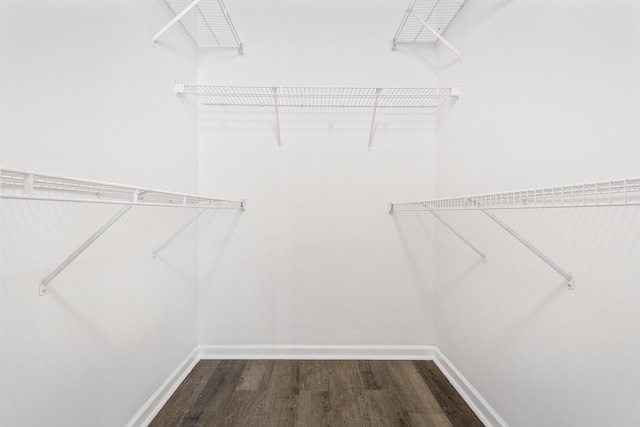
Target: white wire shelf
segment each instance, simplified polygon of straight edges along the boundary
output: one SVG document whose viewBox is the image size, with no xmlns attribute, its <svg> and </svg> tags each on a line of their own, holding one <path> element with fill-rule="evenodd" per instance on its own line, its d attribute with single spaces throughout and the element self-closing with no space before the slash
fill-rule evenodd
<svg viewBox="0 0 640 427">
<path fill-rule="evenodd" d="M 223 0 L 164 0 L 176 17 L 153 37 L 153 43 L 167 30 L 178 21 L 196 45 L 200 47 L 235 47 L 243 55 L 243 46 L 233 23 L 230 17 Z"/>
<path fill-rule="evenodd" d="M 88 180 L 2 168 L 0 172 L 1 188 L 1 199 L 12 199 L 93 203 L 191 208 L 238 209 L 243 209 L 244 201 L 217 199 L 188 194 Z"/>
<path fill-rule="evenodd" d="M 383 109 L 406 108 L 418 109 L 425 108 L 436 108 L 449 99 L 459 97 L 459 88 L 382 88 L 344 87 L 266 87 L 244 86 L 214 86 L 183 84 L 177 83 L 176 88 L 176 93 L 194 95 L 205 105 L 248 107 L 288 107 L 311 108 L 374 108 Z"/>
<path fill-rule="evenodd" d="M 439 215 L 435 211 L 468 210 L 474 210 L 482 212 L 511 235 L 562 276 L 568 289 L 575 290 L 575 282 L 571 273 L 561 267 L 525 238 L 490 211 L 494 209 L 520 209 L 633 206 L 640 206 L 640 178 L 621 179 L 532 189 L 440 199 L 399 203 L 389 203 L 389 213 L 408 211 L 428 211 L 482 258 L 486 264 L 486 255 Z"/>
<path fill-rule="evenodd" d="M 425 210 L 429 211 L 448 210 L 518 209 L 549 208 L 597 207 L 618 206 L 635 206 L 640 205 L 640 178 L 631 178 L 587 183 L 495 193 L 431 200 L 399 203 L 390 203 L 390 209 L 394 211 L 405 210 Z"/>
<path fill-rule="evenodd" d="M 208 209 L 235 209 L 243 211 L 245 206 L 244 200 L 230 200 L 216 199 L 181 193 L 88 180 L 2 168 L 0 170 L 1 198 L 5 199 L 112 204 L 121 205 L 121 209 L 116 213 L 55 268 L 52 272 L 42 279 L 39 285 L 39 292 L 41 296 L 47 295 L 50 282 L 56 277 L 94 242 L 110 228 L 134 206 L 149 206 L 191 208 L 201 208 L 200 212 L 189 221 L 153 252 L 153 259 L 156 259 L 158 253 L 175 239 L 183 231 Z"/>
<path fill-rule="evenodd" d="M 465 2 L 465 0 L 412 0 L 393 39 L 393 44 L 402 43 L 433 43 L 438 41 L 438 37 L 423 24 L 426 23 L 440 34 L 442 34 L 456 15 Z"/>
<path fill-rule="evenodd" d="M 372 118 L 368 146 L 370 150 L 375 130 L 376 113 L 378 109 L 392 109 L 396 111 L 410 109 L 435 109 L 449 100 L 460 98 L 460 88 L 374 88 L 352 87 L 268 87 L 246 86 L 211 86 L 176 83 L 175 90 L 176 95 L 194 95 L 205 105 L 251 108 L 274 107 L 276 122 L 276 135 L 279 147 L 281 147 L 279 108 L 306 108 L 310 110 L 328 110 L 347 111 L 367 109 L 372 110 Z"/>
</svg>

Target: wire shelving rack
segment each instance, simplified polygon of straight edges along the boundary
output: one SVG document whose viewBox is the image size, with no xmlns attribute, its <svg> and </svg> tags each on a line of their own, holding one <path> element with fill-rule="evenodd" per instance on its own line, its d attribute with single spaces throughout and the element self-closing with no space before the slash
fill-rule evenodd
<svg viewBox="0 0 640 427">
<path fill-rule="evenodd" d="M 398 43 L 434 43 L 438 41 L 442 42 L 458 56 L 462 58 L 461 53 L 452 46 L 443 38 L 442 34 L 464 4 L 466 0 L 411 0 L 392 41 L 392 49 L 395 50 Z"/>
<path fill-rule="evenodd" d="M 430 200 L 397 203 L 389 202 L 389 213 L 408 211 L 428 211 L 437 219 L 481 257 L 486 264 L 486 255 L 475 246 L 454 227 L 439 215 L 437 211 L 468 210 L 479 210 L 510 234 L 563 277 L 567 286 L 571 290 L 575 289 L 575 283 L 572 274 L 561 267 L 521 235 L 494 214 L 489 210 L 504 209 L 574 208 L 629 206 L 640 206 L 640 177 L 632 178 L 539 188 Z"/>
<path fill-rule="evenodd" d="M 192 40 L 199 47 L 233 47 L 238 49 L 239 53 L 243 55 L 243 45 L 227 10 L 223 0 L 165 0 L 167 5 L 175 15 L 174 19 L 153 36 L 154 43 L 161 35 L 178 22 L 179 22 Z"/>
<path fill-rule="evenodd" d="M 27 201 L 42 201 L 109 204 L 120 205 L 121 209 L 114 215 L 53 270 L 50 274 L 43 278 L 39 285 L 39 295 L 46 295 L 49 283 L 57 276 L 96 240 L 134 206 L 147 206 L 201 209 L 198 213 L 160 246 L 153 251 L 153 260 L 158 253 L 207 210 L 214 209 L 234 209 L 242 211 L 245 207 L 245 200 L 230 200 L 210 198 L 189 194 L 82 179 L 3 168 L 0 171 L 0 198 Z"/>
<path fill-rule="evenodd" d="M 314 110 L 326 109 L 345 110 L 368 110 L 372 112 L 372 118 L 368 146 L 370 150 L 374 134 L 376 114 L 378 110 L 427 109 L 435 109 L 448 101 L 460 98 L 460 91 L 459 87 L 447 88 L 377 88 L 355 87 L 275 87 L 253 86 L 213 86 L 176 83 L 175 91 L 176 95 L 194 95 L 205 105 L 212 105 L 224 107 L 233 107 L 274 108 L 276 120 L 276 135 L 279 148 L 281 146 L 279 109 L 284 107 Z"/>
</svg>

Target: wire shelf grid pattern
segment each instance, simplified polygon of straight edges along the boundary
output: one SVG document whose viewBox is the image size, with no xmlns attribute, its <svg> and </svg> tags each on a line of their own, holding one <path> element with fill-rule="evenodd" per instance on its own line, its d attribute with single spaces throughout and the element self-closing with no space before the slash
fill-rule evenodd
<svg viewBox="0 0 640 427">
<path fill-rule="evenodd" d="M 393 44 L 406 42 L 409 43 L 435 42 L 439 39 L 419 21 L 414 14 L 431 26 L 435 30 L 442 34 L 463 5 L 466 0 L 412 0 L 393 39 Z"/>
<path fill-rule="evenodd" d="M 200 47 L 233 47 L 237 48 L 242 52 L 243 48 L 240 39 L 223 1 L 224 0 L 200 0 L 180 21 L 183 27 L 195 44 Z M 169 8 L 177 15 L 188 7 L 192 2 L 192 0 L 165 0 Z"/>
<path fill-rule="evenodd" d="M 243 209 L 243 201 L 216 199 L 187 194 L 94 181 L 6 169 L 2 169 L 0 173 L 1 189 L 1 198 L 6 199 L 18 199 L 81 202 L 115 204 L 180 207 L 228 209 Z"/>
<path fill-rule="evenodd" d="M 591 207 L 616 206 L 640 206 L 640 178 L 631 178 L 606 181 L 515 191 L 468 196 L 442 199 L 391 204 L 391 209 L 395 211 L 406 210 L 426 210 L 430 211 L 447 210 L 511 209 L 550 208 Z"/>
<path fill-rule="evenodd" d="M 404 108 L 436 108 L 448 99 L 456 97 L 456 88 L 357 88 L 335 87 L 265 87 L 184 85 L 184 90 L 180 93 L 195 95 L 206 105 L 260 107 L 341 108 L 372 108 L 376 107 L 381 109 Z"/>
</svg>

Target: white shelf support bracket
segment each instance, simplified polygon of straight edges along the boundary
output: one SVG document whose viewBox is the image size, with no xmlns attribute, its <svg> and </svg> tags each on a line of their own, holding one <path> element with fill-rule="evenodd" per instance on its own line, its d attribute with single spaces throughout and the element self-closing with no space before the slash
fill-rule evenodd
<svg viewBox="0 0 640 427">
<path fill-rule="evenodd" d="M 376 95 L 374 103 L 374 107 L 373 112 L 369 138 L 368 145 L 368 151 L 371 151 L 371 147 L 374 135 L 375 126 L 375 122 L 377 110 L 379 99 L 380 94 L 381 94 L 383 89 L 377 87 L 376 91 Z"/>
<path fill-rule="evenodd" d="M 486 255 L 482 252 L 469 241 L 462 235 L 451 225 L 435 212 L 430 210 L 429 212 L 439 221 L 468 246 L 480 256 L 484 264 L 487 264 L 487 259 Z"/>
<path fill-rule="evenodd" d="M 510 227 L 503 222 L 491 212 L 481 209 L 483 213 L 484 213 L 506 231 L 510 234 L 551 267 L 562 276 L 565 278 L 567 286 L 569 290 L 575 290 L 575 285 L 574 279 L 571 274 L 560 267 L 543 253 L 535 247 L 523 237 Z"/>
<path fill-rule="evenodd" d="M 175 86 L 175 88 L 174 92 L 176 96 L 179 95 L 184 94 L 185 92 L 185 84 L 180 83 L 176 81 Z"/>
<path fill-rule="evenodd" d="M 153 36 L 152 41 L 152 45 L 154 45 L 158 38 L 159 38 L 168 30 L 179 21 L 192 9 L 202 0 L 194 0 L 181 12 L 175 16 L 172 20 Z"/>
<path fill-rule="evenodd" d="M 153 261 L 157 259 L 157 254 L 161 251 L 170 243 L 180 234 L 193 223 L 202 215 L 208 210 L 208 208 L 204 208 L 197 214 L 180 228 L 170 237 L 153 251 L 152 257 Z"/>
<path fill-rule="evenodd" d="M 124 215 L 133 205 L 128 205 L 123 207 L 99 229 L 82 244 L 68 257 L 47 276 L 40 281 L 39 294 L 42 296 L 47 294 L 47 287 L 52 280 L 59 274 L 95 241 Z"/>
<path fill-rule="evenodd" d="M 281 140 L 280 123 L 279 117 L 278 98 L 278 90 L 277 86 L 272 88 L 274 95 L 274 104 L 275 108 L 276 124 L 276 135 L 279 149 L 281 150 L 282 148 Z"/>
<path fill-rule="evenodd" d="M 23 187 L 23 191 L 24 195 L 32 196 L 34 192 L 34 175 L 32 174 L 27 174 L 24 178 Z"/>
<path fill-rule="evenodd" d="M 463 54 L 454 47 L 432 27 L 425 21 L 418 16 L 415 12 L 411 11 L 411 15 L 412 15 L 426 28 L 440 41 L 447 47 L 461 60 L 463 59 Z"/>
</svg>

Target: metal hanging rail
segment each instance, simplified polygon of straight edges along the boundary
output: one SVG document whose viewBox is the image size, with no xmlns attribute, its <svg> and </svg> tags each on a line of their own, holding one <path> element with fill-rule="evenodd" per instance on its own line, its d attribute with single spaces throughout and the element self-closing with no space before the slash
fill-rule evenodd
<svg viewBox="0 0 640 427">
<path fill-rule="evenodd" d="M 199 47 L 234 47 L 238 49 L 240 54 L 243 55 L 243 46 L 227 10 L 223 0 L 164 0 L 176 16 L 172 20 L 153 36 L 152 40 L 153 44 L 170 28 L 179 22 L 193 41 Z"/>
<path fill-rule="evenodd" d="M 373 115 L 368 144 L 370 149 L 374 133 L 376 111 L 388 109 L 433 109 L 443 105 L 446 101 L 460 98 L 460 88 L 375 88 L 353 87 L 267 87 L 245 86 L 213 86 L 176 83 L 175 91 L 176 95 L 194 95 L 205 105 L 235 107 L 260 107 L 274 108 L 277 124 L 276 134 L 279 147 L 281 144 L 279 118 L 279 109 L 288 107 L 314 109 L 364 109 L 371 110 Z"/>
<path fill-rule="evenodd" d="M 48 284 L 74 260 L 129 210 L 132 206 L 145 206 L 191 208 L 199 208 L 205 211 L 211 209 L 237 209 L 244 210 L 245 204 L 244 200 L 229 200 L 209 198 L 188 194 L 88 180 L 1 168 L 0 173 L 0 198 L 4 199 L 107 204 L 124 205 L 121 209 L 40 282 L 39 295 L 46 295 Z M 154 252 L 154 256 L 181 232 L 187 227 L 183 226 L 173 237 Z M 193 220 L 186 225 L 191 224 Z"/>
<path fill-rule="evenodd" d="M 453 210 L 480 210 L 555 270 L 563 277 L 568 288 L 575 289 L 575 283 L 571 273 L 562 268 L 509 226 L 488 210 L 499 209 L 571 208 L 586 207 L 640 206 L 640 177 L 614 180 L 522 190 L 442 199 L 397 203 L 389 203 L 389 212 L 414 211 L 427 211 L 431 213 L 480 255 L 484 256 L 472 244 L 461 235 L 449 224 L 443 221 L 435 212 Z"/>
<path fill-rule="evenodd" d="M 433 43 L 440 41 L 462 59 L 462 54 L 445 39 L 442 34 L 464 4 L 465 0 L 411 0 L 407 10 L 392 41 L 392 49 L 395 51 L 398 43 Z"/>
</svg>

